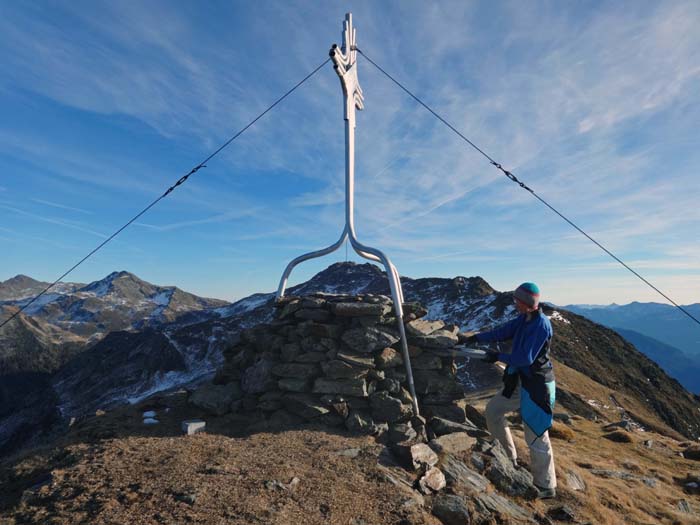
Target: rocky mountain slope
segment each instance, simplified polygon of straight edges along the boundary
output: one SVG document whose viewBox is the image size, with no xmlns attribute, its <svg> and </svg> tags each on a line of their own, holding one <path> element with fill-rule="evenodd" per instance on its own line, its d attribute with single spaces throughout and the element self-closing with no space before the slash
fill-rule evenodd
<svg viewBox="0 0 700 525">
<path fill-rule="evenodd" d="M 50 283 L 39 281 L 25 275 L 18 275 L 5 281 L 0 281 L 0 301 L 20 301 L 30 299 L 35 296 L 48 287 Z M 59 294 L 70 293 L 86 285 L 79 283 L 61 283 L 52 288 L 51 294 Z"/>
<path fill-rule="evenodd" d="M 58 412 L 65 418 L 78 417 L 127 402 L 137 402 L 157 392 L 197 383 L 211 377 L 223 361 L 223 351 L 234 342 L 241 329 L 271 320 L 273 309 L 274 293 L 255 295 L 230 305 L 188 314 L 174 322 L 130 333 L 113 333 L 85 352 L 77 356 L 51 377 L 52 403 L 46 404 L 42 413 Z M 614 332 L 564 310 L 549 310 L 557 334 L 554 349 L 555 358 L 617 392 L 617 397 L 627 399 L 631 412 L 650 427 L 662 428 L 694 438 L 700 435 L 700 413 L 696 399 L 662 371 L 659 367 Z M 458 325 L 464 330 L 475 330 L 492 326 L 514 315 L 511 294 L 497 292 L 479 277 L 458 277 L 453 279 L 435 278 L 414 279 L 402 278 L 406 300 L 420 302 L 428 309 L 427 317 Z M 381 270 L 370 264 L 337 263 L 321 272 L 308 281 L 289 290 L 289 294 L 304 295 L 315 292 L 359 294 L 388 294 L 388 284 Z M 13 441 L 11 428 L 0 418 L 0 445 Z M 584 392 L 580 392 L 569 401 L 589 406 Z M 126 294 L 134 294 L 144 287 L 137 282 L 128 286 Z M 110 286 L 91 285 L 89 292 L 97 295 Z M 153 297 L 154 289 L 146 288 L 142 295 Z M 119 286 L 119 274 L 113 274 L 111 281 Z"/>
<path fill-rule="evenodd" d="M 612 328 L 618 333 L 648 357 L 658 364 L 672 377 L 676 379 L 688 390 L 694 393 L 700 393 L 700 357 L 693 358 L 681 350 L 635 331 L 621 328 Z"/>
<path fill-rule="evenodd" d="M 516 468 L 484 429 L 483 404 L 501 387 L 499 366 L 471 360 L 453 362 L 456 326 L 425 319 L 426 309 L 411 304 L 407 326 L 422 419 L 414 416 L 406 388 L 389 299 L 380 295 L 344 296 L 320 294 L 284 302 L 269 323 L 258 324 L 232 339 L 213 383 L 152 395 L 135 404 L 119 405 L 76 419 L 66 432 L 43 447 L 0 462 L 0 522 L 12 525 L 23 523 L 147 523 L 394 524 L 457 525 L 578 524 L 698 525 L 700 446 L 682 440 L 635 390 L 639 363 L 633 349 L 604 338 L 611 332 L 570 314 L 548 311 L 563 337 L 583 344 L 566 348 L 555 359 L 560 398 L 552 431 L 559 483 L 556 500 L 537 501 L 528 468 Z M 628 362 L 628 369 L 612 377 L 618 383 L 608 386 L 602 365 L 584 374 L 572 350 L 584 351 L 591 344 Z M 169 367 L 183 367 L 167 340 L 153 330 L 139 343 L 158 347 L 173 360 Z M 206 419 L 206 434 L 183 436 L 181 422 L 198 418 Z M 515 417 L 511 421 L 521 461 L 528 467 L 522 423 Z M 469 378 L 466 394 L 456 381 L 457 377 Z M 89 391 L 98 396 L 100 383 L 93 381 Z M 486 298 L 476 291 L 474 305 Z"/>
</svg>

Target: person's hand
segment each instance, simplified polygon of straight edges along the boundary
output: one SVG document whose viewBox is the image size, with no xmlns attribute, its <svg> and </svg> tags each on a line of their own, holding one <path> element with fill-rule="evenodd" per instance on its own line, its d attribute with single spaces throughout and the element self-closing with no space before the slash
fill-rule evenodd
<svg viewBox="0 0 700 525">
<path fill-rule="evenodd" d="M 495 363 L 499 360 L 498 357 L 498 352 L 491 350 L 487 350 L 484 357 L 482 359 L 484 362 L 489 363 Z"/>
<path fill-rule="evenodd" d="M 460 332 L 457 334 L 458 340 L 461 344 L 474 344 L 478 342 L 476 335 L 474 332 L 468 332 L 466 333 Z"/>
</svg>

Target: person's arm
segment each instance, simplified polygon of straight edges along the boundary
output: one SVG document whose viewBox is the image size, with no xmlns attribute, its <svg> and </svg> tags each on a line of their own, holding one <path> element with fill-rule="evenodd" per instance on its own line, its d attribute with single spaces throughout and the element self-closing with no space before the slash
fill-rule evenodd
<svg viewBox="0 0 700 525">
<path fill-rule="evenodd" d="M 512 354 L 498 353 L 498 360 L 514 367 L 523 367 L 530 366 L 535 360 L 543 346 L 552 335 L 543 325 L 540 329 L 536 330 L 516 348 L 514 348 Z"/>
<path fill-rule="evenodd" d="M 478 342 L 499 342 L 508 340 L 513 338 L 516 329 L 520 321 L 520 316 L 514 319 L 502 325 L 501 325 L 490 331 L 477 333 L 475 336 Z"/>
</svg>

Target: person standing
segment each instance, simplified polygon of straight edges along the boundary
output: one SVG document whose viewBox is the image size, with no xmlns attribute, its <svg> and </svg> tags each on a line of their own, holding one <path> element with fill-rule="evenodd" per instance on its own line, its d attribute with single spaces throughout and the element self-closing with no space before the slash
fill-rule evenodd
<svg viewBox="0 0 700 525">
<path fill-rule="evenodd" d="M 555 396 L 555 381 L 552 363 L 550 359 L 550 350 L 553 333 L 550 321 L 544 314 L 539 303 L 540 291 L 536 284 L 527 282 L 520 285 L 513 293 L 515 307 L 520 315 L 514 319 L 492 330 L 469 335 L 460 333 L 460 339 L 463 343 L 512 341 L 512 352 L 509 354 L 488 350 L 483 360 L 492 364 L 499 360 L 507 365 L 503 375 L 504 389 L 488 402 L 485 415 L 489 432 L 499 440 L 517 467 L 517 453 L 505 416 L 509 412 L 520 410 L 525 430 L 525 437 L 531 456 L 531 470 L 539 499 L 556 497 L 556 478 L 553 453 L 548 431 L 552 425 Z"/>
</svg>

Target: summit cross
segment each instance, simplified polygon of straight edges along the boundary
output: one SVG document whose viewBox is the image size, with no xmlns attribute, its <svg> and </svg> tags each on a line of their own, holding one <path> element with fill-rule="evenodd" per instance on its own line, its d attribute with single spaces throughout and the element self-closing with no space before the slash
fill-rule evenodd
<svg viewBox="0 0 700 525">
<path fill-rule="evenodd" d="M 383 265 L 389 281 L 401 341 L 403 358 L 407 374 L 408 384 L 415 414 L 419 413 L 403 318 L 403 293 L 398 271 L 388 257 L 378 249 L 364 245 L 357 238 L 354 225 L 354 187 L 356 111 L 364 109 L 364 96 L 358 80 L 357 63 L 356 29 L 353 27 L 352 16 L 349 12 L 345 18 L 342 37 L 342 47 L 332 46 L 329 53 L 335 70 L 340 80 L 344 98 L 345 143 L 345 187 L 346 191 L 345 208 L 345 226 L 338 240 L 333 244 L 325 248 L 302 255 L 292 260 L 287 266 L 280 281 L 277 293 L 277 300 L 281 300 L 284 294 L 289 276 L 294 267 L 304 261 L 329 254 L 339 249 L 347 239 L 357 254 L 364 258 Z"/>
</svg>

